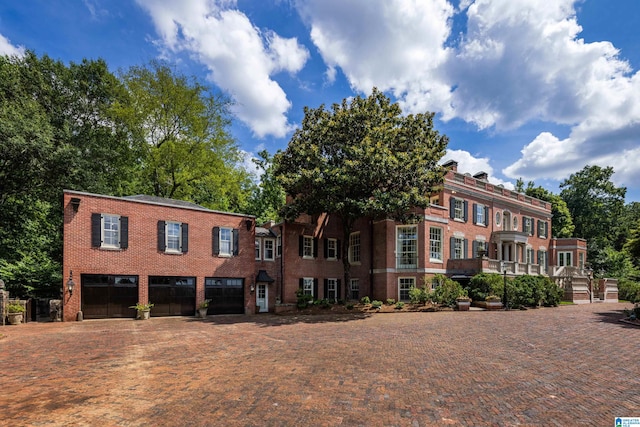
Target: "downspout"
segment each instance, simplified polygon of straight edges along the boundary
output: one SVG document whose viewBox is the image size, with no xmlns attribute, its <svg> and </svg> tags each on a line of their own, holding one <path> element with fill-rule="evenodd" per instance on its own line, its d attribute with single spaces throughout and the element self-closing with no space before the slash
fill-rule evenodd
<svg viewBox="0 0 640 427">
<path fill-rule="evenodd" d="M 370 292 L 367 294 L 373 296 L 374 268 L 373 261 L 374 263 L 374 245 L 373 238 L 374 240 L 373 227 L 373 220 L 371 219 L 369 220 L 370 242 L 370 270 L 369 274 L 370 278 L 369 284 Z"/>
</svg>

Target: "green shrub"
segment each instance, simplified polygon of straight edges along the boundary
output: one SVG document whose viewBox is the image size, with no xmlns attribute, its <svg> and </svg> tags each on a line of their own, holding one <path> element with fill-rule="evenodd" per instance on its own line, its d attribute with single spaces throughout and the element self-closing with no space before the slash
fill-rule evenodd
<svg viewBox="0 0 640 427">
<path fill-rule="evenodd" d="M 405 304 L 404 302 L 400 301 L 395 304 L 395 309 L 398 309 L 399 310 L 403 308 Z"/>
<path fill-rule="evenodd" d="M 346 308 L 348 310 L 353 310 L 354 308 L 354 304 L 350 304 L 352 303 L 348 304 L 347 303 Z"/>
<path fill-rule="evenodd" d="M 628 279 L 623 278 L 618 280 L 618 296 L 620 300 L 630 301 L 628 302 L 636 303 L 640 302 L 640 283 L 632 281 Z"/>
<path fill-rule="evenodd" d="M 361 298 L 361 303 L 364 304 L 370 304 L 371 302 L 370 298 L 367 296 L 365 296 Z"/>
<path fill-rule="evenodd" d="M 313 297 L 312 295 L 304 294 L 304 292 L 302 288 L 298 288 L 300 289 L 296 290 L 297 304 L 296 304 L 299 309 L 301 309 L 305 308 L 312 303 L 313 303 Z"/>
<path fill-rule="evenodd" d="M 503 281 L 504 279 L 502 275 L 494 273 L 480 273 L 471 278 L 468 289 L 468 295 L 475 301 L 484 301 L 488 295 L 495 295 L 502 296 L 504 284 Z"/>
<path fill-rule="evenodd" d="M 395 299 L 389 298 L 386 300 L 386 304 L 388 305 L 392 305 L 396 303 Z"/>
<path fill-rule="evenodd" d="M 463 295 L 464 291 L 461 285 L 456 281 L 439 274 L 434 277 L 434 281 L 437 285 L 432 294 L 432 299 L 435 303 L 447 306 L 454 306 L 458 296 Z"/>
<path fill-rule="evenodd" d="M 552 306 L 554 307 L 559 305 L 564 296 L 564 290 L 559 286 L 552 280 L 550 278 L 541 276 L 540 280 L 542 281 L 543 285 L 544 293 L 543 304 L 546 306 Z"/>
<path fill-rule="evenodd" d="M 22 304 L 18 303 L 9 303 L 7 306 L 7 312 L 10 313 L 23 313 L 25 312 L 25 308 Z"/>
<path fill-rule="evenodd" d="M 411 303 L 416 304 L 425 304 L 429 299 L 429 293 L 425 287 L 421 288 L 412 287 L 409 291 L 409 298 Z"/>
<path fill-rule="evenodd" d="M 379 309 L 383 304 L 382 301 L 375 300 L 371 302 L 372 307 L 375 308 Z"/>
</svg>

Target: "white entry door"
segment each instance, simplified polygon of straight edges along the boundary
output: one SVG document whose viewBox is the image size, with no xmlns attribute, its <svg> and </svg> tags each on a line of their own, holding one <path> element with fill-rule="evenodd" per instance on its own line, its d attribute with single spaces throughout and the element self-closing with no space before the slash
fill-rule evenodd
<svg viewBox="0 0 640 427">
<path fill-rule="evenodd" d="M 259 312 L 268 312 L 268 289 L 266 284 L 257 284 L 256 293 L 256 306 L 259 307 Z"/>
</svg>

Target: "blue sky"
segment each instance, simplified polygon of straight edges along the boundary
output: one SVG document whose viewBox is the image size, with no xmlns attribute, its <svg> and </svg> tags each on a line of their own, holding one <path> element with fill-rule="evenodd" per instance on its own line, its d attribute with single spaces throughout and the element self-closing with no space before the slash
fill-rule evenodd
<svg viewBox="0 0 640 427">
<path fill-rule="evenodd" d="M 375 85 L 399 103 L 406 113 L 436 112 L 436 128 L 451 138 L 446 159 L 456 159 L 462 172 L 488 171 L 491 181 L 511 187 L 518 177 L 557 192 L 561 181 L 588 164 L 615 167 L 614 183 L 627 187 L 627 202 L 640 200 L 640 60 L 640 2 L 636 0 L 474 0 L 129 0 L 27 0 L 0 2 L 0 54 L 19 54 L 27 48 L 66 62 L 92 58 L 104 58 L 113 72 L 163 57 L 185 74 L 198 76 L 235 100 L 233 134 L 248 157 L 264 148 L 272 153 L 285 147 L 295 127 L 300 123 L 304 106 L 329 105 L 355 95 L 367 95 Z"/>
</svg>

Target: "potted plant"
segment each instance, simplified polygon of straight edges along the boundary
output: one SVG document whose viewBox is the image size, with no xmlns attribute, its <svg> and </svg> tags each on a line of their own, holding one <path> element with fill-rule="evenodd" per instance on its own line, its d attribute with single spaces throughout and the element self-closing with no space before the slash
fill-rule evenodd
<svg viewBox="0 0 640 427">
<path fill-rule="evenodd" d="M 8 319 L 10 325 L 15 325 L 19 324 L 23 322 L 23 316 L 25 311 L 25 307 L 21 304 L 16 302 L 14 303 L 10 303 L 7 305 Z"/>
<path fill-rule="evenodd" d="M 486 308 L 488 310 L 498 310 L 502 308 L 501 298 L 495 295 L 489 295 L 485 298 Z"/>
<path fill-rule="evenodd" d="M 154 304 L 149 302 L 147 303 L 142 303 L 138 302 L 136 305 L 128 307 L 137 310 L 137 315 L 136 319 L 141 320 L 145 320 L 149 319 L 150 315 L 150 311 Z"/>
<path fill-rule="evenodd" d="M 456 298 L 456 304 L 458 311 L 469 311 L 472 299 L 468 297 L 467 289 L 462 289 L 462 290 Z"/>
<path fill-rule="evenodd" d="M 210 299 L 206 299 L 202 302 L 201 302 L 198 308 L 199 317 L 204 319 L 207 315 L 209 304 L 211 300 Z"/>
</svg>

